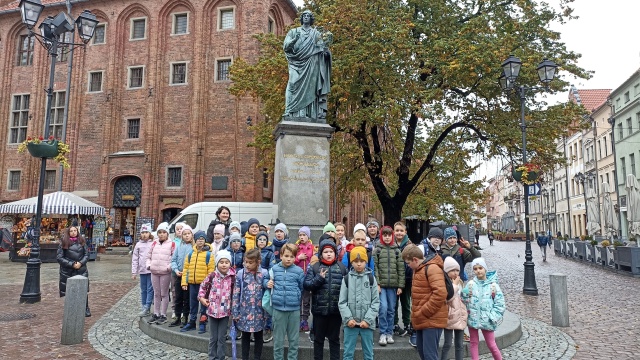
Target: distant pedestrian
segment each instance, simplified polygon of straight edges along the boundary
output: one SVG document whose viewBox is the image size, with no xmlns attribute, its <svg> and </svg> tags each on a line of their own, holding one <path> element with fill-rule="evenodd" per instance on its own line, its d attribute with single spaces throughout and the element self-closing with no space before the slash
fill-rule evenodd
<svg viewBox="0 0 640 360">
<path fill-rule="evenodd" d="M 480 235 L 480 231 L 481 230 L 477 229 L 475 231 L 475 237 L 476 243 L 478 246 L 478 247 L 480 246 L 479 241 Z"/>
<path fill-rule="evenodd" d="M 65 230 L 57 251 L 57 261 L 60 265 L 59 291 L 60 297 L 64 297 L 66 293 L 66 287 L 67 279 L 76 275 L 80 275 L 88 278 L 88 270 L 86 265 L 89 258 L 89 253 L 85 239 L 79 232 L 78 226 L 71 226 Z M 90 317 L 91 314 L 88 303 L 88 294 L 85 312 L 85 317 Z"/>
<path fill-rule="evenodd" d="M 490 246 L 493 246 L 494 237 L 494 233 L 493 235 L 492 231 L 488 231 L 488 234 L 487 235 L 490 242 Z"/>
<path fill-rule="evenodd" d="M 547 254 L 546 252 L 547 246 L 550 246 L 549 237 L 543 233 L 539 233 L 537 237 L 537 243 L 540 248 L 541 253 L 543 258 L 543 260 L 545 263 L 547 258 Z"/>
<path fill-rule="evenodd" d="M 154 294 L 151 279 L 151 273 L 146 267 L 146 259 L 152 243 L 151 232 L 151 224 L 141 224 L 140 235 L 140 239 L 136 244 L 132 253 L 132 278 L 134 281 L 139 274 L 139 276 L 141 295 L 141 311 L 138 315 L 141 317 L 145 317 L 150 315 L 150 308 L 153 301 Z"/>
<path fill-rule="evenodd" d="M 468 313 L 467 324 L 469 328 L 470 338 L 470 350 L 472 360 L 479 360 L 479 337 L 478 330 L 482 330 L 485 342 L 491 353 L 494 360 L 502 360 L 501 353 L 495 341 L 495 330 L 502 319 L 505 309 L 505 302 L 503 294 L 497 283 L 497 276 L 496 271 L 488 271 L 484 258 L 477 258 L 472 261 L 472 268 L 476 277 L 469 281 L 462 292 L 462 299 L 467 307 Z"/>
</svg>

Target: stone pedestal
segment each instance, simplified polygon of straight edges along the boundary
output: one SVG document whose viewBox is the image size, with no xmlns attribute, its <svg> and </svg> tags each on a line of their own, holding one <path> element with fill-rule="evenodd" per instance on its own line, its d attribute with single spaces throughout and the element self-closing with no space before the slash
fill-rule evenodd
<svg viewBox="0 0 640 360">
<path fill-rule="evenodd" d="M 88 277 L 77 275 L 67 279 L 66 286 L 66 291 L 64 303 L 64 308 L 62 329 L 61 338 L 61 344 L 66 345 L 72 345 L 82 343 L 83 339 L 83 335 L 88 287 Z"/>
<path fill-rule="evenodd" d="M 274 216 L 289 227 L 289 236 L 292 240 L 296 238 L 299 227 L 308 226 L 312 229 L 311 241 L 316 242 L 322 233 L 322 229 L 328 220 L 329 212 L 330 186 L 330 141 L 334 128 L 327 124 L 289 121 L 280 121 L 273 132 L 277 140 L 275 161 L 273 201 L 277 208 L 277 214 Z"/>
</svg>

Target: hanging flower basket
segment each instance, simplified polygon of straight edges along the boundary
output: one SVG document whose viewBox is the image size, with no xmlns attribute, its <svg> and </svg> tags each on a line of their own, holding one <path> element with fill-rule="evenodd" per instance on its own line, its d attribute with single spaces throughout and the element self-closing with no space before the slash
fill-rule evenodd
<svg viewBox="0 0 640 360">
<path fill-rule="evenodd" d="M 539 171 L 538 173 L 539 167 L 536 165 L 530 164 L 526 164 L 518 167 L 512 170 L 512 175 L 515 180 L 522 183 L 530 185 L 530 184 L 534 184 L 539 177 Z"/>
<path fill-rule="evenodd" d="M 18 146 L 18 152 L 21 153 L 27 150 L 31 156 L 38 158 L 50 158 L 64 166 L 64 167 L 69 169 L 70 165 L 66 156 L 70 152 L 69 145 L 61 141 L 56 139 L 52 136 L 50 136 L 48 141 L 44 141 L 43 136 L 34 138 L 29 137 Z"/>
</svg>

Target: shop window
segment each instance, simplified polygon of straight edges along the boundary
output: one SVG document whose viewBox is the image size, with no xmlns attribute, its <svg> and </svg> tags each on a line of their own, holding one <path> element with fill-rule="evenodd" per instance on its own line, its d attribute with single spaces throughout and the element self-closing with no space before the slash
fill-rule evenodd
<svg viewBox="0 0 640 360">
<path fill-rule="evenodd" d="M 11 116 L 9 131 L 9 143 L 15 144 L 23 142 L 26 138 L 27 129 L 29 117 L 30 94 L 24 94 L 22 95 L 14 95 L 13 98 Z"/>
</svg>

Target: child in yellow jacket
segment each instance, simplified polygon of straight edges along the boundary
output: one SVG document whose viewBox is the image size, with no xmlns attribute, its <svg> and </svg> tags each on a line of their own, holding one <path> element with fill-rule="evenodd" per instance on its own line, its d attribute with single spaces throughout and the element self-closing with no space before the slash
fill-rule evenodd
<svg viewBox="0 0 640 360">
<path fill-rule="evenodd" d="M 190 311 L 189 322 L 179 331 L 184 332 L 195 329 L 196 320 L 198 312 L 198 307 L 199 303 L 198 298 L 199 287 L 202 282 L 211 272 L 215 270 L 215 260 L 206 241 L 206 233 L 203 231 L 199 231 L 194 235 L 195 241 L 195 245 L 192 253 L 185 257 L 181 283 L 183 290 L 189 290 Z M 206 324 L 207 318 L 205 313 L 206 309 L 203 305 L 201 312 L 200 323 L 198 332 L 201 334 L 206 332 Z"/>
</svg>

